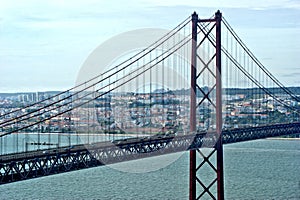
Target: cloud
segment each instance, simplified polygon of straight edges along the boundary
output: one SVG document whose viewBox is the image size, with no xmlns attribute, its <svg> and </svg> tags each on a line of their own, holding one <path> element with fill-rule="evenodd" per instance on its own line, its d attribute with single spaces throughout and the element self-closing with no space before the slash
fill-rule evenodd
<svg viewBox="0 0 300 200">
<path fill-rule="evenodd" d="M 293 78 L 296 77 L 300 77 L 300 72 L 293 72 L 295 73 L 284 74 L 280 76 L 285 77 L 289 77 Z"/>
<path fill-rule="evenodd" d="M 287 8 L 300 9 L 300 2 L 296 0 L 263 0 L 265 1 L 257 0 L 245 0 L 241 1 L 235 0 L 212 0 L 208 1 L 204 0 L 187 0 L 183 1 L 179 0 L 163 0 L 165 1 L 157 0 L 143 0 L 140 2 L 144 2 L 145 5 L 150 6 L 183 6 L 200 7 L 221 8 L 246 8 L 250 9 L 263 10 L 277 8 Z"/>
<path fill-rule="evenodd" d="M 269 58 L 271 53 L 272 58 L 269 63 L 281 63 L 279 56 L 273 57 L 275 53 L 265 51 L 261 44 L 268 42 L 269 37 L 279 39 L 285 35 L 289 38 L 295 38 L 295 26 L 300 27 L 298 9 L 300 8 L 299 1 L 293 0 L 245 0 L 241 1 L 233 0 L 164 0 L 139 0 L 127 1 L 125 6 L 123 1 L 119 0 L 109 1 L 103 1 L 91 0 L 87 1 L 79 0 L 70 1 L 50 0 L 41 1 L 33 0 L 20 1 L 12 0 L 0 1 L 0 25 L 1 29 L 0 44 L 0 69 L 5 69 L 7 83 L 14 81 L 20 76 L 32 76 L 33 81 L 39 79 L 33 69 L 37 68 L 46 71 L 48 67 L 58 71 L 65 68 L 74 74 L 91 51 L 102 42 L 117 34 L 127 31 L 140 28 L 173 28 L 181 21 L 187 17 L 195 10 L 203 17 L 210 17 L 217 9 L 221 10 L 234 28 L 247 28 L 241 38 L 247 39 L 255 47 L 261 50 L 263 58 Z M 285 52 L 294 50 L 298 54 L 294 49 L 300 45 L 293 40 L 294 47 L 288 41 L 283 41 Z M 48 74 L 61 80 L 68 80 L 72 79 L 68 73 L 53 74 Z M 28 67 L 33 73 L 14 74 L 17 68 L 25 68 Z M 287 53 L 283 61 L 292 62 L 291 53 Z M 271 48 L 276 49 L 281 44 L 274 44 Z M 288 30 L 283 31 L 283 27 L 293 28 Z M 264 38 L 258 41 L 257 37 Z M 49 85 L 54 83 L 48 80 Z M 40 85 L 36 81 L 34 85 Z M 274 36 L 274 32 L 279 33 Z M 269 30 L 264 29 L 268 26 Z M 292 65 L 287 63 L 288 67 Z"/>
</svg>

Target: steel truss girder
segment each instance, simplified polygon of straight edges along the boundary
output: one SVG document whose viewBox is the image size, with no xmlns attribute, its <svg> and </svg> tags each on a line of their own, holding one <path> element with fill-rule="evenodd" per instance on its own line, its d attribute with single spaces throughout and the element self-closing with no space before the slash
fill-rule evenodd
<svg viewBox="0 0 300 200">
<path fill-rule="evenodd" d="M 37 154 L 35 158 L 31 158 L 31 152 L 29 158 L 23 157 L 13 157 L 13 158 L 2 156 L 0 158 L 0 184 L 23 180 L 38 177 L 81 169 L 107 164 L 111 164 L 121 162 L 166 154 L 184 151 L 190 149 L 195 149 L 204 146 L 208 146 L 214 143 L 215 136 L 212 134 L 203 134 L 191 135 L 187 135 L 177 136 L 171 139 L 160 139 L 121 144 L 119 145 L 115 145 L 109 142 L 112 145 L 106 145 L 103 147 L 96 145 L 88 148 L 84 145 L 75 151 L 62 152 L 54 155 L 47 155 Z M 27 154 L 24 152 L 23 156 Z"/>
<path fill-rule="evenodd" d="M 297 123 L 282 124 L 278 124 L 265 126 L 255 127 L 242 128 L 225 130 L 222 131 L 222 140 L 224 144 L 240 142 L 258 139 L 268 138 L 269 137 L 276 137 L 286 135 L 296 134 L 300 134 L 300 122 L 295 122 Z"/>
<path fill-rule="evenodd" d="M 0 184 L 1 184 L 55 174 L 60 173 L 108 164 L 138 159 L 165 154 L 179 152 L 189 150 L 196 150 L 203 147 L 213 148 L 215 146 L 217 139 L 217 135 L 214 133 L 200 133 L 196 134 L 177 136 L 171 139 L 158 138 L 154 140 L 142 141 L 122 144 L 117 146 L 113 144 L 104 147 L 100 144 L 88 149 L 83 144 L 82 148 L 75 151 L 63 152 L 49 155 L 37 154 L 33 158 L 33 152 L 29 152 L 18 156 L 14 155 L 8 155 L 0 156 Z M 293 134 L 300 133 L 300 122 L 296 123 L 271 125 L 267 126 L 225 130 L 222 131 L 222 140 L 224 144 L 260 139 L 268 137 L 274 137 Z M 197 151 L 202 158 L 207 161 L 210 157 L 206 158 Z M 198 171 L 200 165 L 204 165 L 200 163 L 197 168 Z M 205 186 L 207 189 L 211 188 L 211 186 Z M 208 164 L 212 166 L 212 163 Z"/>
</svg>

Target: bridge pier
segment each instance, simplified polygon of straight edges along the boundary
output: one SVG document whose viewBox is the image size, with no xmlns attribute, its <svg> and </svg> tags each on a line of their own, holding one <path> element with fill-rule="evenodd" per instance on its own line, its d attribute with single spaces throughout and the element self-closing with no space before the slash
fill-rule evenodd
<svg viewBox="0 0 300 200">
<path fill-rule="evenodd" d="M 215 130 L 217 134 L 216 143 L 214 146 L 209 146 L 212 148 L 211 152 L 207 155 L 204 154 L 201 149 L 194 149 L 190 150 L 190 163 L 189 200 L 200 199 L 203 195 L 208 194 L 213 199 L 224 200 L 224 183 L 223 160 L 222 130 L 222 96 L 221 73 L 221 26 L 222 14 L 218 11 L 217 11 L 214 19 L 199 19 L 196 13 L 192 13 L 192 38 L 191 61 L 191 83 L 190 106 L 190 129 L 191 133 L 197 133 L 196 120 L 196 109 L 206 100 L 212 104 L 213 104 L 216 114 L 215 119 L 216 124 Z M 211 72 L 214 70 L 208 69 L 213 60 L 215 60 L 215 67 L 214 65 L 215 71 L 212 75 L 215 80 L 214 84 L 210 87 L 215 89 L 215 97 L 211 97 L 212 89 L 207 92 L 203 91 L 197 82 L 198 77 L 204 76 L 203 71 L 206 69 Z M 215 47 L 214 45 L 215 52 L 206 63 L 201 57 L 198 52 L 205 39 L 210 41 L 209 34 L 212 29 L 215 29 Z M 216 174 L 216 178 L 211 181 L 207 186 L 201 181 L 201 177 L 197 177 L 197 173 L 204 164 L 208 164 Z M 200 23 L 213 23 L 213 25 L 208 33 L 203 32 L 204 28 L 202 30 Z M 198 58 L 204 66 L 197 75 L 197 58 Z M 198 103 L 196 102 L 197 98 L 197 90 L 200 90 L 203 94 L 202 100 Z M 198 26 L 203 36 L 199 45 L 197 41 L 198 31 Z M 216 167 L 211 163 L 209 159 L 214 154 L 216 154 Z M 211 187 L 217 182 L 217 187 L 216 196 L 210 191 Z M 203 160 L 197 167 L 197 157 L 199 153 Z M 203 188 L 203 192 L 198 195 L 197 192 L 197 185 L 199 185 Z"/>
</svg>

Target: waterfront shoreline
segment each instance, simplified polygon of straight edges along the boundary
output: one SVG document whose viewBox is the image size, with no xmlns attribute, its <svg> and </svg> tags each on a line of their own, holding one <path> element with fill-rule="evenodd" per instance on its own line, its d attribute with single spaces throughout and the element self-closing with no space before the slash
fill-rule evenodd
<svg viewBox="0 0 300 200">
<path fill-rule="evenodd" d="M 275 137 L 271 137 L 269 138 L 265 138 L 268 140 L 290 140 L 288 141 L 292 140 L 299 141 L 300 139 L 300 138 L 287 138 Z"/>
<path fill-rule="evenodd" d="M 143 134 L 131 133 L 119 134 L 121 133 L 114 134 L 98 133 L 89 133 L 91 134 L 85 133 L 70 133 L 72 134 L 66 133 L 12 133 L 15 134 L 34 135 L 39 135 L 37 134 L 44 135 L 42 134 L 49 135 L 55 135 L 70 136 L 68 135 L 75 136 L 106 136 L 113 136 L 122 137 L 120 136 L 129 137 L 135 136 L 140 137 L 147 137 L 152 135 L 150 134 Z"/>
</svg>

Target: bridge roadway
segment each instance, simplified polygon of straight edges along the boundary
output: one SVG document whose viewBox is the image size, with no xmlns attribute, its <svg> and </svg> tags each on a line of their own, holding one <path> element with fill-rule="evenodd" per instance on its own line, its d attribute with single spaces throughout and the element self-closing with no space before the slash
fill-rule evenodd
<svg viewBox="0 0 300 200">
<path fill-rule="evenodd" d="M 184 135 L 179 134 L 170 134 L 158 135 L 142 138 L 126 138 L 128 139 L 93 143 L 84 145 L 76 145 L 69 147 L 65 147 L 34 151 L 10 154 L 0 156 L 0 184 L 60 173 L 92 167 L 132 160 L 148 157 L 206 147 L 213 148 L 217 140 L 217 135 L 213 132 L 198 132 L 200 133 Z M 265 126 L 227 130 L 223 130 L 222 137 L 223 144 L 233 143 L 252 140 L 300 133 L 300 122 L 295 123 L 280 124 Z"/>
</svg>

